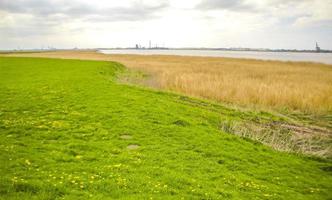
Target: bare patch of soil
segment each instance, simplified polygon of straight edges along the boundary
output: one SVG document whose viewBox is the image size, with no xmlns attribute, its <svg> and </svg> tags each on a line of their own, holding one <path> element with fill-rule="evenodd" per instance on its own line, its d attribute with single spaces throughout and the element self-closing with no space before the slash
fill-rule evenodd
<svg viewBox="0 0 332 200">
<path fill-rule="evenodd" d="M 127 149 L 131 150 L 135 150 L 139 148 L 139 145 L 135 144 L 130 144 L 132 145 L 128 145 L 127 148 Z"/>
<path fill-rule="evenodd" d="M 131 135 L 121 135 L 120 138 L 125 140 L 129 140 L 133 138 L 132 137 Z"/>
</svg>

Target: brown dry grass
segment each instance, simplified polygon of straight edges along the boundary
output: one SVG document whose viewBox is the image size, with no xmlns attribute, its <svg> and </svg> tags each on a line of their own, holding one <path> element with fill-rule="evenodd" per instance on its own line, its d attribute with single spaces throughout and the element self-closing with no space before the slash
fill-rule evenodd
<svg viewBox="0 0 332 200">
<path fill-rule="evenodd" d="M 327 129 L 318 127 L 306 127 L 302 125 L 289 124 L 285 122 L 278 122 L 260 123 L 249 121 L 226 121 L 221 121 L 220 127 L 224 132 L 231 133 L 245 138 L 249 138 L 253 140 L 258 141 L 275 149 L 280 151 L 293 152 L 304 154 L 311 155 L 328 158 L 332 158 L 332 148 L 331 144 L 332 142 L 331 131 Z"/>
<path fill-rule="evenodd" d="M 57 52 L 34 53 L 24 54 L 10 54 L 6 56 L 48 57 L 59 58 L 72 58 L 94 60 L 110 60 L 119 62 L 131 69 L 140 70 L 153 75 L 154 81 L 150 81 L 151 86 L 183 93 L 188 95 L 241 105 L 250 106 L 257 106 L 267 108 L 280 109 L 287 108 L 304 112 L 317 113 L 327 113 L 332 111 L 332 66 L 323 64 L 300 62 L 290 62 L 268 61 L 244 59 L 202 57 L 176 56 L 160 56 L 156 55 L 152 56 L 132 55 L 106 55 L 91 51 L 59 51 Z"/>
</svg>

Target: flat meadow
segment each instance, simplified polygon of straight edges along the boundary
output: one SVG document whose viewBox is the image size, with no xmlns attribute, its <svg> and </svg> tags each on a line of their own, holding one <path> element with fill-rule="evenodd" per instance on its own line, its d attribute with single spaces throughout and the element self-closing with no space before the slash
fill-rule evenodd
<svg viewBox="0 0 332 200">
<path fill-rule="evenodd" d="M 0 198 L 5 199 L 275 199 L 330 199 L 332 187 L 331 134 L 329 114 L 330 97 L 322 98 L 329 87 L 330 66 L 310 63 L 278 63 L 283 65 L 278 73 L 277 67 L 263 68 L 263 63 L 276 63 L 271 61 L 240 60 L 213 58 L 161 56 L 106 55 L 90 51 L 63 51 L 23 54 L 5 54 L 0 57 Z M 191 93 L 176 85 L 195 84 L 195 78 L 190 79 L 186 74 L 199 78 L 207 76 L 206 81 L 198 80 L 211 95 L 213 91 L 207 89 L 224 76 L 235 85 L 229 87 L 237 88 L 236 83 L 244 84 L 239 77 L 255 80 L 252 87 L 259 87 L 257 82 L 275 84 L 272 78 L 286 79 L 286 87 L 304 90 L 304 85 L 321 96 L 315 101 L 308 99 L 304 102 L 312 107 L 301 107 L 301 99 L 296 97 L 297 106 L 283 105 L 245 101 L 230 105 L 214 98 Z M 324 117 L 324 123 L 314 117 L 305 115 L 286 115 L 277 111 L 285 106 L 291 110 Z M 302 85 L 297 73 L 303 74 Z M 213 73 L 219 77 L 212 80 Z M 184 79 L 176 78 L 181 73 Z M 321 106 L 314 109 L 314 103 Z M 203 65 L 212 67 L 206 70 Z M 317 78 L 309 77 L 309 73 Z"/>
<path fill-rule="evenodd" d="M 327 114 L 332 112 L 332 66 L 324 64 L 304 62 L 295 62 L 265 61 L 261 60 L 207 57 L 174 56 L 160 55 L 121 55 L 119 54 L 107 55 L 91 51 L 61 51 L 59 52 L 51 52 L 26 54 L 27 56 L 63 58 L 92 59 L 90 60 L 110 60 L 122 63 L 129 69 L 139 70 L 149 74 L 151 79 L 142 83 L 151 87 L 179 92 L 188 95 L 223 102 L 231 103 L 237 105 L 269 109 L 298 111 L 306 113 L 321 114 Z M 17 54 L 17 56 L 22 56 L 22 54 Z"/>
</svg>

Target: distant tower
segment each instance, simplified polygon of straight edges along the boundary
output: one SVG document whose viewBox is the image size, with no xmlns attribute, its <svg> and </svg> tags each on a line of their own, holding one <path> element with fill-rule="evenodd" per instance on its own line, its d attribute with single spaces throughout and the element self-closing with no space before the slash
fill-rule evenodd
<svg viewBox="0 0 332 200">
<path fill-rule="evenodd" d="M 320 52 L 321 51 L 320 46 L 319 48 L 317 41 L 316 44 L 316 52 Z"/>
<path fill-rule="evenodd" d="M 149 42 L 149 49 L 151 49 L 151 39 Z"/>
</svg>

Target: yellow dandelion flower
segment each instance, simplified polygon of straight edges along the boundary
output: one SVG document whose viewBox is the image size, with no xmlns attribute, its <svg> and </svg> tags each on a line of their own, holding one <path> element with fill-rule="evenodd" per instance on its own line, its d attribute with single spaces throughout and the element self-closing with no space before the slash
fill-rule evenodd
<svg viewBox="0 0 332 200">
<path fill-rule="evenodd" d="M 25 160 L 25 162 L 27 165 L 31 165 L 31 162 L 29 160 Z"/>
</svg>

